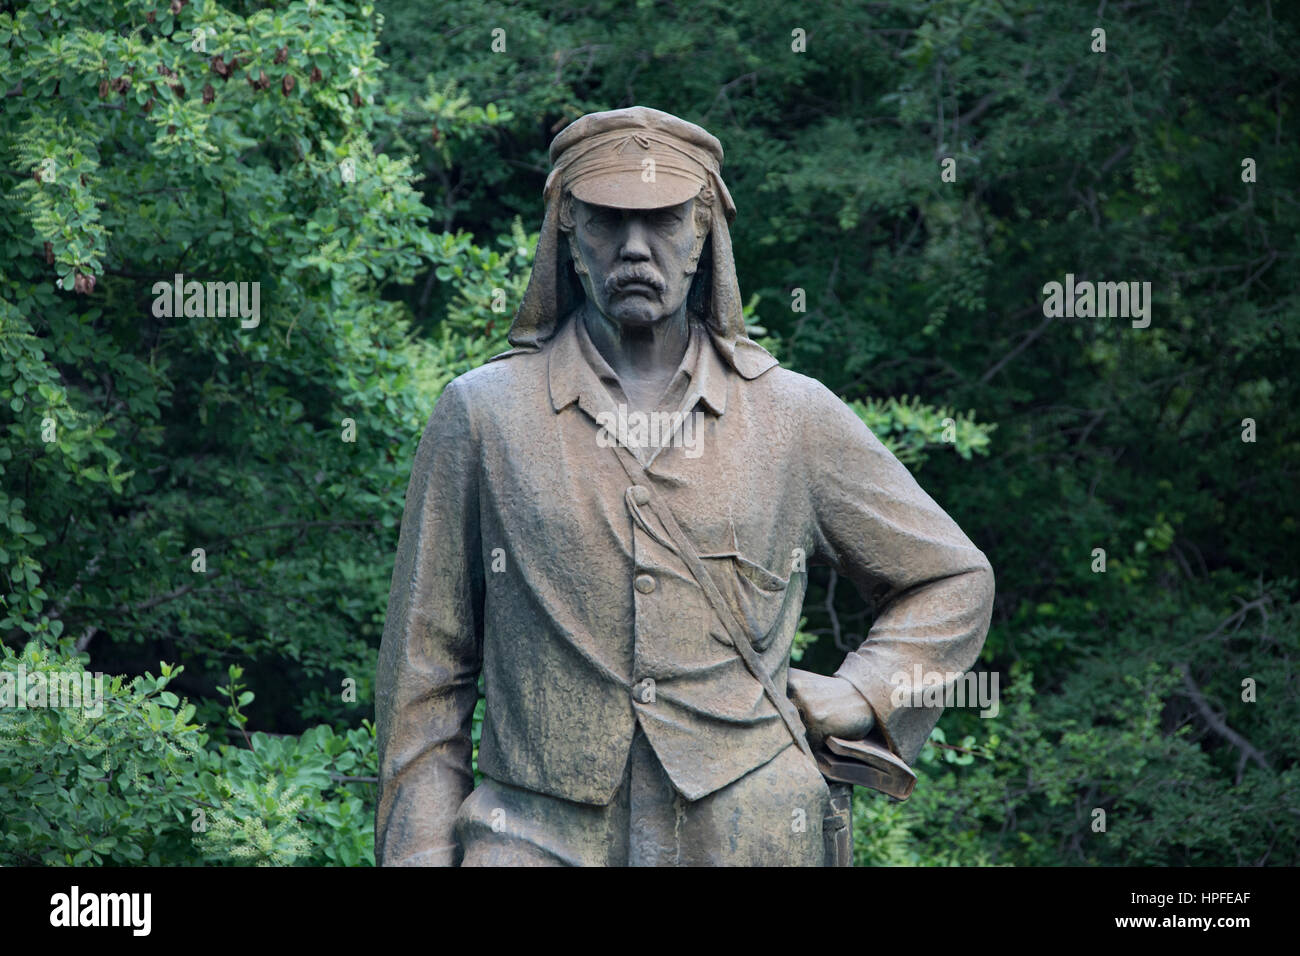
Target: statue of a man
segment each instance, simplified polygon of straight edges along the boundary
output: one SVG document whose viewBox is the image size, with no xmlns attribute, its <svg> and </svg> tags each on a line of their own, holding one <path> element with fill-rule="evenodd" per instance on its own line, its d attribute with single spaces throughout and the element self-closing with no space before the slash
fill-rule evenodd
<svg viewBox="0 0 1300 956">
<path fill-rule="evenodd" d="M 985 557 L 843 402 L 816 381 L 792 372 L 746 336 L 728 229 L 736 211 L 721 175 L 722 145 L 702 128 L 657 110 L 637 107 L 584 115 L 551 143 L 546 210 L 529 285 L 508 337 L 514 348 L 447 385 L 418 447 L 406 500 L 376 686 L 380 783 L 375 852 L 381 865 L 823 865 L 830 790 L 812 753 L 831 739 L 870 743 L 902 765 L 913 761 L 941 712 L 911 694 L 919 673 L 953 680 L 975 662 L 990 620 L 994 576 Z M 831 678 L 788 669 L 804 595 L 807 561 L 827 562 L 874 600 L 878 617 L 864 642 Z M 471 767 L 471 728 L 481 674 L 485 699 L 476 789 Z"/>
</svg>

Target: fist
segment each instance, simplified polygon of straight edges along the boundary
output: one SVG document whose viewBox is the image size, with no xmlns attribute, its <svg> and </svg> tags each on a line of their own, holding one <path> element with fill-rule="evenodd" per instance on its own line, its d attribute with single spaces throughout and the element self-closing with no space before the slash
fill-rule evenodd
<svg viewBox="0 0 1300 956">
<path fill-rule="evenodd" d="M 808 730 L 811 743 L 816 747 L 826 736 L 836 736 L 852 740 L 863 739 L 874 725 L 875 718 L 870 706 L 854 686 L 843 678 L 823 676 L 791 667 L 788 674 L 788 693 L 798 709 Z"/>
</svg>

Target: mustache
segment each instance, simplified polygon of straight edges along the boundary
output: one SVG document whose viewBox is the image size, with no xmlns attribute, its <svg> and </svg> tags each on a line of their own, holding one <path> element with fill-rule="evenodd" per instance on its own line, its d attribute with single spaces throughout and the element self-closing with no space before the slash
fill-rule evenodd
<svg viewBox="0 0 1300 956">
<path fill-rule="evenodd" d="M 604 282 L 605 293 L 611 295 L 621 292 L 629 285 L 636 283 L 647 285 L 654 289 L 657 294 L 662 295 L 666 288 L 666 282 L 658 271 L 647 265 L 633 265 L 618 270 L 607 277 Z"/>
</svg>

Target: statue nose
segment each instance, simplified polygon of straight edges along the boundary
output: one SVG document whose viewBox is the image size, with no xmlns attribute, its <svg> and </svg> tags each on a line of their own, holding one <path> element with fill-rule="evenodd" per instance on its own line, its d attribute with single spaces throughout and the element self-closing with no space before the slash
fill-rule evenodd
<svg viewBox="0 0 1300 956">
<path fill-rule="evenodd" d="M 636 221 L 632 221 L 627 224 L 625 234 L 620 249 L 620 257 L 625 260 L 632 261 L 645 261 L 650 259 L 650 249 L 644 234 L 644 227 Z"/>
</svg>

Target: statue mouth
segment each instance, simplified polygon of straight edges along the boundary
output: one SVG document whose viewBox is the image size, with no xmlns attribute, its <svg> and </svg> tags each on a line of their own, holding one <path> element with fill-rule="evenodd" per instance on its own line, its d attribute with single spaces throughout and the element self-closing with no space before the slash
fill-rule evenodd
<svg viewBox="0 0 1300 956">
<path fill-rule="evenodd" d="M 631 281 L 618 284 L 615 288 L 613 294 L 617 296 L 638 295 L 645 297 L 658 297 L 659 291 L 654 285 L 648 282 L 636 281 Z"/>
</svg>

